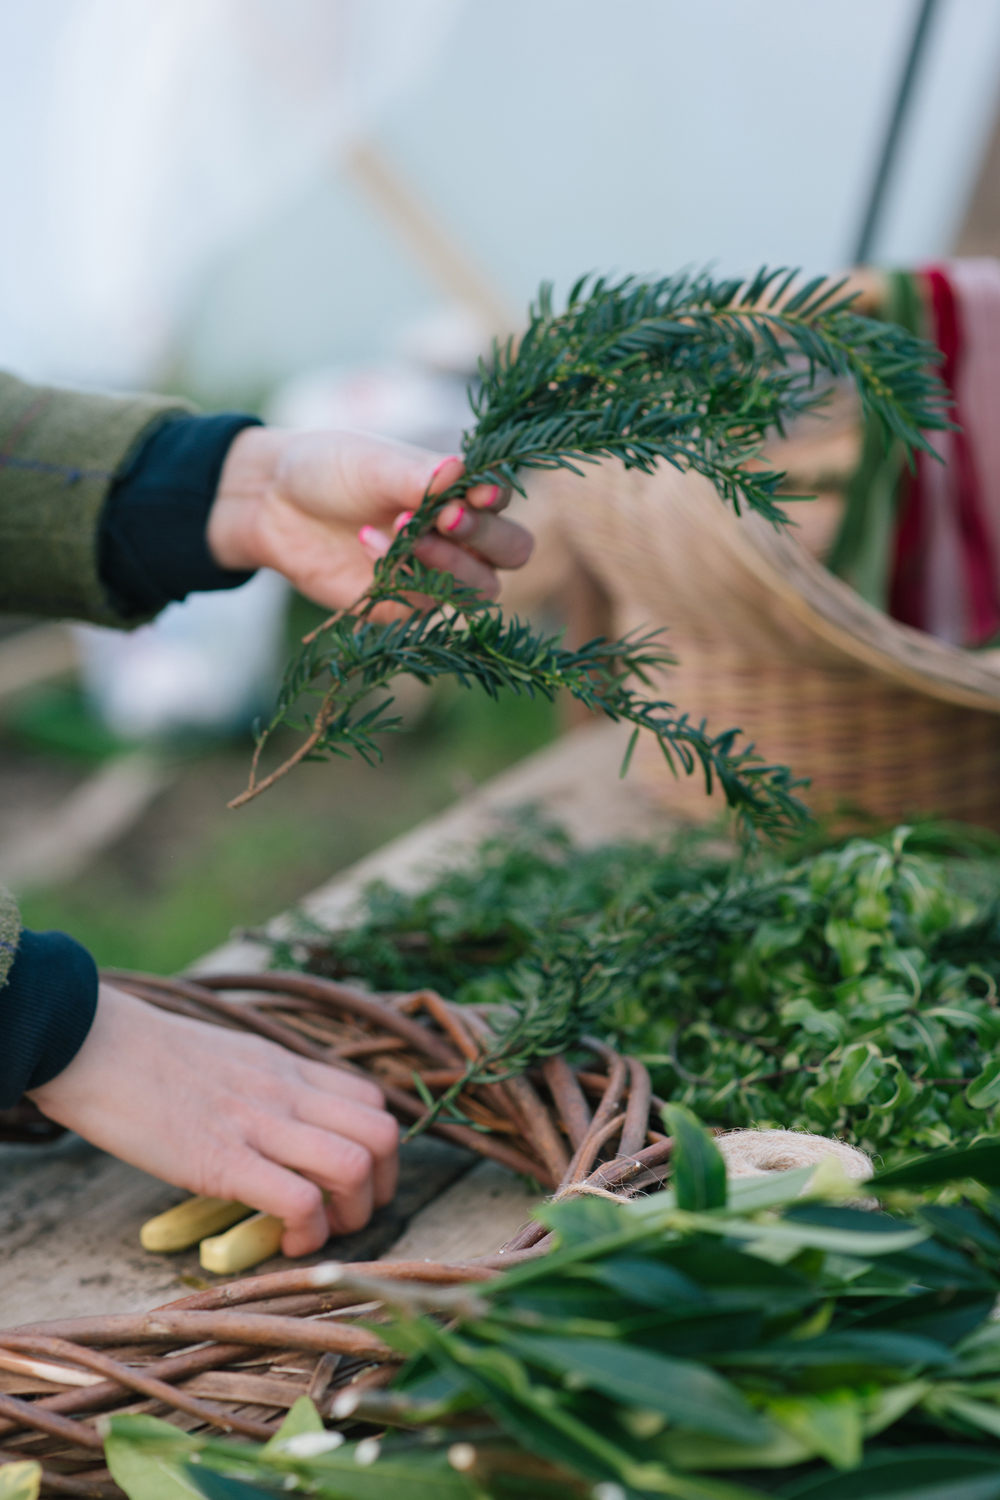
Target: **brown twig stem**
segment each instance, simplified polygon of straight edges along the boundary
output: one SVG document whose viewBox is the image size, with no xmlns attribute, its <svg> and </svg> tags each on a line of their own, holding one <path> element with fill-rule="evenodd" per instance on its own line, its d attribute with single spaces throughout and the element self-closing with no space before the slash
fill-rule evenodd
<svg viewBox="0 0 1000 1500">
<path fill-rule="evenodd" d="M 266 1441 L 271 1434 L 270 1428 L 249 1418 L 231 1413 L 180 1390 L 171 1385 L 95 1350 L 81 1347 L 75 1343 L 54 1337 L 2 1334 L 0 1347 L 24 1353 L 69 1361 L 106 1376 L 122 1386 L 181 1411 L 208 1425 Z"/>
</svg>

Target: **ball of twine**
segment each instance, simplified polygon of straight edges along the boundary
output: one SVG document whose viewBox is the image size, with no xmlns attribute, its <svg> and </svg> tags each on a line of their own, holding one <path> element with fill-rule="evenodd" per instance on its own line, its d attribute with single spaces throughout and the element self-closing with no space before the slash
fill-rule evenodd
<svg viewBox="0 0 1000 1500">
<path fill-rule="evenodd" d="M 731 1178 L 745 1178 L 816 1165 L 827 1156 L 834 1156 L 850 1179 L 860 1182 L 873 1177 L 872 1163 L 866 1154 L 857 1148 L 835 1138 L 827 1138 L 806 1132 L 779 1130 L 751 1130 L 734 1131 L 717 1137 L 716 1144 L 726 1163 L 727 1175 Z"/>
</svg>

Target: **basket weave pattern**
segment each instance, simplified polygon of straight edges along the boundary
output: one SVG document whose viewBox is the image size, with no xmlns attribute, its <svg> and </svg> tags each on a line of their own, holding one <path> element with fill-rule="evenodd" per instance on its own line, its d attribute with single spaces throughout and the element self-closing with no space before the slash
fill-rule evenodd
<svg viewBox="0 0 1000 1500">
<path fill-rule="evenodd" d="M 566 547 L 601 585 L 612 602 L 616 632 L 667 626 L 666 643 L 679 662 L 656 688 L 714 732 L 738 725 L 767 761 L 784 763 L 812 782 L 806 797 L 817 814 L 863 813 L 882 821 L 897 821 L 919 811 L 1000 827 L 1000 653 L 967 654 L 879 614 L 821 566 L 790 530 L 782 535 L 755 516 L 735 518 L 702 477 L 663 465 L 652 477 L 605 463 L 582 479 L 566 474 L 547 475 L 533 488 L 532 505 L 543 514 L 548 547 Z M 655 800 L 695 818 L 713 817 L 722 807 L 720 795 L 707 800 L 699 777 L 673 779 L 654 743 L 641 736 L 635 755 L 636 773 Z"/>
</svg>

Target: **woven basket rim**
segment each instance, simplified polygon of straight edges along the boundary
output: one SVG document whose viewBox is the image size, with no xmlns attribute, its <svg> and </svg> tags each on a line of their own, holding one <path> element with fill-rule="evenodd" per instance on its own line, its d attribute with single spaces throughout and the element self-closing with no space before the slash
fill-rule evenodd
<svg viewBox="0 0 1000 1500">
<path fill-rule="evenodd" d="M 793 530 L 780 531 L 755 514 L 737 518 L 720 504 L 698 507 L 735 559 L 779 598 L 806 628 L 850 658 L 908 688 L 946 702 L 991 713 L 1000 713 L 1000 649 L 973 652 L 940 640 L 883 614 L 812 556 L 797 541 Z"/>
</svg>

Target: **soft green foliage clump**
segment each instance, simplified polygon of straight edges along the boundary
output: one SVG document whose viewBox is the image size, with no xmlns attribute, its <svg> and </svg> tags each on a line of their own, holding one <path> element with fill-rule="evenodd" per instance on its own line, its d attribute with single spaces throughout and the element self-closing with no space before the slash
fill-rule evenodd
<svg viewBox="0 0 1000 1500">
<path fill-rule="evenodd" d="M 266 1448 L 187 1432 L 145 1416 L 113 1417 L 107 1451 L 111 1473 L 132 1500 L 248 1500 L 289 1491 L 345 1500 L 575 1500 L 667 1495 L 683 1500 L 882 1500 L 991 1500 L 1000 1493 L 1000 1326 L 989 1317 L 999 1291 L 1000 1197 L 1000 1141 L 921 1160 L 874 1183 L 875 1193 L 974 1178 L 980 1203 L 940 1207 L 913 1198 L 906 1217 L 844 1205 L 852 1186 L 828 1164 L 728 1184 L 719 1151 L 687 1110 L 671 1108 L 665 1122 L 675 1140 L 672 1188 L 626 1203 L 584 1197 L 546 1204 L 538 1215 L 555 1234 L 555 1250 L 486 1283 L 451 1289 L 387 1282 L 384 1294 L 397 1316 L 377 1330 L 407 1361 L 392 1390 L 363 1395 L 344 1434 L 329 1433 L 305 1398 Z"/>
<path fill-rule="evenodd" d="M 963 895 L 940 862 L 910 850 L 906 828 L 883 840 L 858 839 L 793 864 L 736 861 L 689 837 L 662 854 L 636 843 L 579 853 L 559 835 L 529 827 L 484 846 L 470 865 L 443 874 L 417 897 L 373 887 L 360 927 L 330 937 L 317 935 L 282 956 L 332 974 L 360 974 L 376 986 L 395 989 L 430 984 L 461 1000 L 520 1000 L 528 992 L 545 994 L 554 965 L 575 964 L 586 1023 L 646 1060 L 660 1095 L 684 1102 L 710 1123 L 729 1126 L 764 1124 L 841 1135 L 890 1160 L 909 1150 L 965 1140 L 993 1128 L 1000 1097 L 1000 1020 L 996 984 L 1000 971 L 1000 924 L 993 904 Z"/>
<path fill-rule="evenodd" d="M 859 839 L 763 882 L 746 875 L 682 904 L 682 920 L 666 935 L 669 957 L 653 983 L 658 1003 L 640 1000 L 629 1026 L 644 1049 L 656 1052 L 671 1092 L 707 1118 L 733 1125 L 763 1123 L 845 1136 L 889 1158 L 914 1147 L 944 1145 L 993 1128 L 995 1106 L 1000 1102 L 1000 1061 L 994 1058 L 1000 1034 L 995 975 L 1000 969 L 1000 938 L 994 912 L 979 913 L 973 903 L 952 891 L 935 863 L 905 850 L 906 830 L 897 830 L 889 847 Z"/>
</svg>

